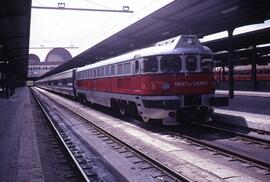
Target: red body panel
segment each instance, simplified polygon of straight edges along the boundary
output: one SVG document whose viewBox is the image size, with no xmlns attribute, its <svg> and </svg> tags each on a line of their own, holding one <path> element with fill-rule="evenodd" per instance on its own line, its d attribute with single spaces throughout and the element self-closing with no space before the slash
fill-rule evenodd
<svg viewBox="0 0 270 182">
<path fill-rule="evenodd" d="M 94 91 L 107 92 L 118 93 L 122 94 L 143 95 L 176 95 L 185 94 L 208 93 L 212 93 L 214 89 L 213 80 L 213 73 L 199 73 L 191 74 L 191 73 L 186 75 L 182 74 L 163 74 L 143 75 L 123 76 L 119 77 L 107 78 L 89 79 L 83 80 L 77 80 L 76 83 L 78 89 L 82 89 Z"/>
</svg>

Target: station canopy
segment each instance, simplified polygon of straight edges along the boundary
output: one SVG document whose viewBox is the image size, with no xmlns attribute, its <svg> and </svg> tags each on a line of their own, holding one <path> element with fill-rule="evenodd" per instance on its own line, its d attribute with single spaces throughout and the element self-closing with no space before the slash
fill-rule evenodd
<svg viewBox="0 0 270 182">
<path fill-rule="evenodd" d="M 31 0 L 1 0 L 0 3 L 0 62 L 0 71 L 4 71 L 1 68 L 3 68 L 3 63 L 7 61 L 10 66 L 10 69 L 14 70 L 15 76 L 19 78 L 27 79 L 28 60 L 29 44 L 30 24 L 31 4 Z"/>
<path fill-rule="evenodd" d="M 270 55 L 269 57 L 270 51 L 270 27 L 260 29 L 236 35 L 233 38 L 233 45 L 234 52 L 233 56 L 234 62 L 235 65 L 242 64 L 251 64 L 252 60 L 253 49 L 255 48 L 256 50 L 257 58 L 257 64 L 266 64 L 270 63 Z M 228 52 L 228 47 L 227 43 L 229 38 L 225 37 L 226 38 L 222 38 L 205 42 L 203 44 L 211 48 L 211 49 L 214 53 L 214 59 L 218 61 L 222 62 L 223 66 L 227 64 Z"/>
<path fill-rule="evenodd" d="M 229 0 L 231 1 L 223 0 L 180 0 L 176 0 L 162 8 L 133 24 L 114 34 L 75 57 L 69 61 L 61 65 L 44 75 L 45 76 L 51 75 L 69 69 L 82 66 L 86 64 L 90 64 L 107 58 L 116 56 L 135 49 L 146 47 L 154 43 L 174 37 L 178 35 L 189 34 L 198 35 L 200 38 L 207 35 L 251 24 L 262 23 L 266 20 L 270 19 L 270 9 L 266 0 Z"/>
</svg>

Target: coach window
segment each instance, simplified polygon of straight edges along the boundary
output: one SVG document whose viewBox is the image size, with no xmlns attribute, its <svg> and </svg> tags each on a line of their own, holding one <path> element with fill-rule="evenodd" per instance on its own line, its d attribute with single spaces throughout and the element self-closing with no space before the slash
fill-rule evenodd
<svg viewBox="0 0 270 182">
<path fill-rule="evenodd" d="M 161 71 L 165 73 L 176 73 L 180 72 L 182 68 L 181 64 L 181 60 L 180 56 L 176 55 L 171 55 L 169 56 L 165 56 L 161 57 L 160 63 Z"/>
<path fill-rule="evenodd" d="M 111 67 L 111 75 L 115 75 L 115 66 L 113 64 Z"/>
<path fill-rule="evenodd" d="M 195 56 L 191 55 L 189 56 L 187 56 L 186 59 L 186 67 L 187 71 L 196 71 L 197 67 L 197 60 Z"/>
<path fill-rule="evenodd" d="M 131 72 L 130 62 L 126 63 L 124 63 L 124 74 L 130 74 Z"/>
<path fill-rule="evenodd" d="M 119 75 L 123 74 L 123 64 L 118 64 L 117 67 L 117 75 Z"/>
<path fill-rule="evenodd" d="M 89 70 L 89 78 L 93 77 L 92 76 L 92 70 Z"/>
<path fill-rule="evenodd" d="M 94 72 L 94 76 L 95 78 L 97 74 L 97 70 L 95 68 Z"/>
<path fill-rule="evenodd" d="M 157 57 L 152 56 L 150 57 L 145 57 L 143 60 L 143 72 L 157 72 L 158 70 L 158 61 Z"/>
</svg>

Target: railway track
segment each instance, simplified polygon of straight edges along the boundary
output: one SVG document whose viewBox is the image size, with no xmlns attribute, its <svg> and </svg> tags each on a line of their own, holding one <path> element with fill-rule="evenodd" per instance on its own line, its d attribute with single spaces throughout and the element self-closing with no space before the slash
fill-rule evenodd
<svg viewBox="0 0 270 182">
<path fill-rule="evenodd" d="M 144 169 L 154 169 L 155 173 L 150 175 L 155 179 L 160 180 L 161 178 L 164 179 L 169 179 L 169 181 L 186 181 L 184 182 L 191 181 L 191 180 L 184 176 L 180 173 L 166 166 L 159 162 L 155 159 L 141 151 L 130 145 L 124 141 L 118 138 L 90 121 L 79 113 L 76 112 L 72 110 L 68 107 L 67 106 L 56 103 L 57 105 L 61 105 L 64 109 L 71 113 L 76 117 L 80 118 L 84 124 L 88 125 L 89 129 L 93 133 L 103 140 L 104 141 L 109 144 L 115 146 L 114 149 L 119 150 L 120 150 L 119 153 L 126 153 L 129 155 L 125 158 L 136 158 L 136 162 L 135 160 L 134 163 L 143 163 L 145 167 L 141 168 Z M 78 168 L 82 173 L 82 174 L 87 180 L 87 176 L 83 169 L 77 161 Z M 45 96 L 47 96 L 42 93 L 39 93 Z M 76 161 L 75 157 L 72 158 Z M 43 112 L 46 112 L 45 108 Z M 64 138 L 62 142 L 65 142 Z M 71 154 L 72 156 L 72 151 Z"/>
<path fill-rule="evenodd" d="M 59 128 L 51 119 L 49 115 L 43 105 L 42 105 L 40 100 L 32 90 L 32 94 L 37 103 L 48 122 L 51 127 L 51 128 L 55 135 L 58 140 L 59 143 L 62 148 L 62 151 L 64 151 L 66 156 L 68 157 L 68 160 L 71 164 L 77 175 L 80 180 L 80 181 L 89 182 L 91 182 L 90 181 L 86 173 L 81 166 L 74 155 L 74 150 L 72 150 L 73 146 L 72 145 L 68 143 L 68 138 L 63 131 L 59 130 Z"/>
<path fill-rule="evenodd" d="M 191 135 L 189 131 L 179 131 L 178 129 L 178 135 L 181 139 L 185 139 L 186 141 L 198 146 L 202 148 L 199 150 L 203 150 L 206 149 L 212 151 L 214 155 L 222 155 L 231 158 L 230 161 L 239 161 L 245 163 L 247 167 L 256 167 L 260 169 L 264 170 L 266 175 L 270 175 L 270 164 L 269 160 L 263 160 L 259 158 L 258 154 L 256 158 L 254 155 L 249 155 L 248 153 L 240 152 L 245 150 L 241 149 L 243 150 L 235 150 L 235 148 L 226 146 L 225 145 L 223 146 L 212 141 L 208 141 L 199 137 Z M 203 127 L 204 129 L 209 131 L 209 129 L 217 131 L 219 133 L 225 133 L 234 137 L 229 140 L 231 142 L 230 146 L 235 146 L 234 142 L 241 140 L 249 147 L 254 144 L 261 146 L 262 150 L 265 150 L 264 154 L 265 153 L 269 152 L 270 148 L 270 143 L 269 141 L 264 139 L 258 138 L 244 134 L 226 129 L 214 126 L 207 124 L 199 124 L 201 125 L 196 125 L 198 131 L 199 129 Z"/>
<path fill-rule="evenodd" d="M 265 149 L 270 149 L 270 141 L 266 139 L 262 138 L 260 138 L 246 134 L 244 134 L 240 132 L 235 131 L 225 128 L 222 127 L 209 124 L 200 124 L 200 126 L 211 129 L 218 131 L 219 131 L 230 134 L 230 135 L 235 136 L 239 139 L 250 142 L 250 144 L 256 144 L 263 145 Z"/>
<path fill-rule="evenodd" d="M 242 167 L 247 168 L 242 170 L 246 171 L 250 168 L 253 170 L 259 171 L 258 174 L 266 174 L 265 178 L 268 178 L 269 172 L 269 163 L 254 157 L 247 156 L 237 152 L 229 148 L 218 146 L 208 141 L 206 142 L 204 141 L 182 133 L 179 133 L 179 130 L 174 130 L 168 129 L 173 132 L 171 135 L 174 138 L 178 138 L 180 142 L 182 140 L 181 139 L 193 145 L 198 146 L 197 149 L 210 151 L 208 155 L 223 156 L 227 156 L 223 159 L 228 159 L 228 161 L 233 161 L 227 163 L 229 164 L 230 163 L 234 165 L 236 164 Z M 153 125 L 153 126 L 149 128 L 149 125 L 145 125 L 147 129 L 153 128 L 153 133 L 158 127 L 159 132 L 163 133 L 162 132 L 165 128 L 158 126 Z M 101 132 L 97 131 L 94 129 L 99 136 L 100 138 L 104 138 L 104 140 L 108 140 L 108 143 L 114 143 L 106 136 Z M 120 152 L 120 153 L 130 151 L 120 145 L 115 149 L 119 148 Z M 140 122 L 134 122 L 140 125 L 140 127 L 144 127 L 144 123 Z M 128 122 L 133 122 L 134 119 L 131 120 L 127 119 Z M 130 156 L 130 157 L 134 157 L 132 151 Z M 148 166 L 147 165 L 146 169 L 148 168 L 152 168 L 154 167 Z M 233 139 L 231 145 L 235 144 Z M 140 160 L 137 162 L 141 162 L 145 160 Z M 251 144 L 254 142 L 247 142 Z M 103 112 L 102 108 L 100 112 Z M 167 129 L 164 131 L 166 134 L 166 130 L 168 131 Z M 256 144 L 261 145 L 261 144 L 256 143 Z M 111 115 L 110 113 L 109 111 L 109 115 Z M 266 149 L 267 151 L 267 147 L 265 147 Z M 233 162 L 234 161 L 236 161 L 236 163 Z M 89 123 L 88 121 L 85 122 Z M 229 138 L 232 139 L 232 137 Z"/>
</svg>

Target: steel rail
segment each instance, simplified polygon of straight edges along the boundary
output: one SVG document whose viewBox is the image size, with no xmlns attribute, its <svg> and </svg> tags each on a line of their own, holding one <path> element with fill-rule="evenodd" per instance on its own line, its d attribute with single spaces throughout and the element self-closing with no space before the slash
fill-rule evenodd
<svg viewBox="0 0 270 182">
<path fill-rule="evenodd" d="M 252 163 L 253 165 L 258 167 L 262 169 L 269 170 L 270 170 L 270 163 L 266 162 L 253 158 L 247 156 L 236 152 L 234 152 L 230 150 L 223 148 L 217 146 L 209 143 L 210 142 L 205 142 L 201 140 L 195 138 L 184 134 L 182 134 L 178 133 L 179 137 L 186 139 L 203 147 L 206 147 L 213 151 L 218 152 L 223 155 L 225 156 L 229 156 L 240 161 L 250 164 Z"/>
<path fill-rule="evenodd" d="M 244 139 L 244 140 L 246 139 L 251 140 L 257 143 L 265 145 L 269 145 L 270 147 L 270 141 L 265 139 L 259 138 L 252 136 L 237 132 L 229 130 L 229 129 L 222 128 L 220 127 L 207 124 L 200 124 L 200 126 L 201 126 L 217 130 L 233 135 L 238 136 Z"/>
<path fill-rule="evenodd" d="M 77 175 L 78 174 L 81 181 L 90 182 L 90 181 L 86 174 L 83 170 L 80 165 L 75 158 L 70 150 L 59 132 L 57 128 L 51 119 L 42 103 L 41 103 L 39 98 L 37 96 L 35 92 L 34 94 L 32 88 L 32 94 L 34 97 L 36 101 L 41 109 L 42 112 L 48 121 L 50 125 L 55 133 L 60 142 L 61 145 L 63 146 L 64 150 L 69 158 L 70 158 L 70 161 L 74 164 L 76 171 Z"/>
</svg>

